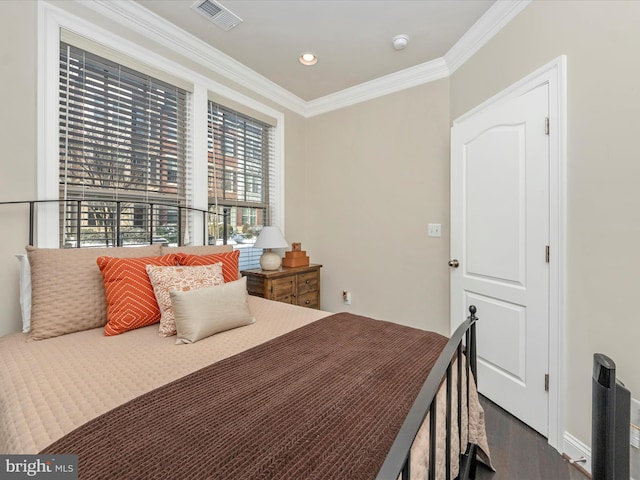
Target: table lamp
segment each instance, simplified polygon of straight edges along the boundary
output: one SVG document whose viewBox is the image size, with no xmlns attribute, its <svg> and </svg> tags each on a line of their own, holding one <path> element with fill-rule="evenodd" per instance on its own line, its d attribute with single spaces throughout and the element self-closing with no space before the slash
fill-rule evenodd
<svg viewBox="0 0 640 480">
<path fill-rule="evenodd" d="M 265 226 L 262 230 L 254 244 L 254 248 L 260 248 L 264 250 L 260 260 L 261 269 L 266 270 L 276 270 L 280 268 L 282 260 L 278 253 L 271 251 L 271 249 L 278 248 L 287 248 L 289 245 L 278 227 L 272 226 Z"/>
</svg>

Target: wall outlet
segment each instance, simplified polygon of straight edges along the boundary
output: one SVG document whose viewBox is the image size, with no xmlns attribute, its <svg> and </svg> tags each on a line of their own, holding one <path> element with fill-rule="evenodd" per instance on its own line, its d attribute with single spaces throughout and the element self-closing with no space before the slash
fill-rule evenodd
<svg viewBox="0 0 640 480">
<path fill-rule="evenodd" d="M 441 224 L 428 224 L 428 236 L 433 237 L 441 237 Z"/>
<path fill-rule="evenodd" d="M 343 290 L 343 303 L 346 305 L 351 305 L 351 292 L 347 290 Z"/>
</svg>

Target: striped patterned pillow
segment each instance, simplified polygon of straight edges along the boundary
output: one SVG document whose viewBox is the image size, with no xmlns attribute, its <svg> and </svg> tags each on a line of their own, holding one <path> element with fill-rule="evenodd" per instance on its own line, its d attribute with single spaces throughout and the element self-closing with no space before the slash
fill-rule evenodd
<svg viewBox="0 0 640 480">
<path fill-rule="evenodd" d="M 160 320 L 160 311 L 153 288 L 146 270 L 146 265 L 169 266 L 177 265 L 176 254 L 169 254 L 158 257 L 118 258 L 102 256 L 96 260 L 103 277 L 107 306 L 107 323 L 105 327 L 105 335 L 109 336 L 123 333 L 127 331 L 156 323 Z"/>
<path fill-rule="evenodd" d="M 186 266 L 209 265 L 221 262 L 223 264 L 222 268 L 224 279 L 226 283 L 234 281 L 239 279 L 239 260 L 240 250 L 233 250 L 235 251 L 204 255 L 196 255 L 181 253 L 176 254 L 179 265 Z"/>
</svg>

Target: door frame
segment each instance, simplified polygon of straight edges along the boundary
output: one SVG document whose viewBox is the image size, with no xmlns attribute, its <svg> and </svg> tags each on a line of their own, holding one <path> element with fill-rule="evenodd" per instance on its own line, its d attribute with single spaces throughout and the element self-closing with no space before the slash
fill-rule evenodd
<svg viewBox="0 0 640 480">
<path fill-rule="evenodd" d="M 549 219 L 550 223 L 549 316 L 549 416 L 548 443 L 557 450 L 562 452 L 565 437 L 564 418 L 564 391 L 565 365 L 564 361 L 565 349 L 566 242 L 567 218 L 566 212 L 567 174 L 567 77 L 566 56 L 562 55 L 472 109 L 453 121 L 454 126 L 483 110 L 520 96 L 541 85 L 548 85 L 549 97 Z"/>
</svg>

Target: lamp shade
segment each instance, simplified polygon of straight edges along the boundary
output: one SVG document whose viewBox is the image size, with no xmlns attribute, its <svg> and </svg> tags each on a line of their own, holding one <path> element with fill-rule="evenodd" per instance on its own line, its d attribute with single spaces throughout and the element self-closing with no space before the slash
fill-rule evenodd
<svg viewBox="0 0 640 480">
<path fill-rule="evenodd" d="M 277 270 L 280 268 L 282 261 L 280 255 L 270 250 L 276 248 L 286 248 L 289 246 L 286 240 L 283 236 L 279 228 L 274 226 L 268 226 L 263 228 L 259 236 L 254 244 L 254 248 L 259 248 L 264 249 L 263 253 L 260 259 L 260 265 L 263 270 Z"/>
<path fill-rule="evenodd" d="M 274 226 L 265 226 L 262 230 L 254 244 L 254 248 L 270 249 L 275 248 L 285 248 L 289 247 L 289 245 L 278 227 Z"/>
</svg>

